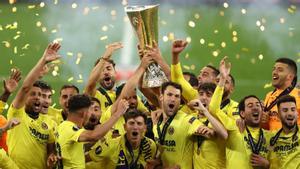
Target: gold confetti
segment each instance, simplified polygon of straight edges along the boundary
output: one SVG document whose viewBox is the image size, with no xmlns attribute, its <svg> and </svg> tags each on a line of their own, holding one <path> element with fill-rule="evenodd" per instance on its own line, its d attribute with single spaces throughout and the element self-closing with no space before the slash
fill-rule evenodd
<svg viewBox="0 0 300 169">
<path fill-rule="evenodd" d="M 22 50 L 27 49 L 29 48 L 27 47 L 31 46 L 29 44 L 25 44 L 22 48 Z"/>
<path fill-rule="evenodd" d="M 54 4 L 57 5 L 58 4 L 58 0 L 54 0 Z"/>
<path fill-rule="evenodd" d="M 237 32 L 235 31 L 233 31 L 232 34 L 233 36 L 237 36 Z"/>
<path fill-rule="evenodd" d="M 257 57 L 261 60 L 263 60 L 263 55 L 261 54 Z"/>
<path fill-rule="evenodd" d="M 59 70 L 59 67 L 58 66 L 54 66 L 54 70 L 57 71 Z"/>
<path fill-rule="evenodd" d="M 68 57 L 69 56 L 73 56 L 73 53 L 71 52 L 67 52 Z"/>
<path fill-rule="evenodd" d="M 13 7 L 12 10 L 13 13 L 17 11 L 17 8 L 15 7 Z"/>
<path fill-rule="evenodd" d="M 188 25 L 193 28 L 195 27 L 195 22 L 191 21 L 190 22 L 189 20 Z"/>
<path fill-rule="evenodd" d="M 167 22 L 163 20 L 161 22 L 162 25 L 167 25 Z"/>
<path fill-rule="evenodd" d="M 249 49 L 244 47 L 245 48 L 240 49 L 244 52 L 249 52 Z"/>
<path fill-rule="evenodd" d="M 253 64 L 257 63 L 256 62 L 256 59 L 254 58 L 253 58 L 249 61 Z"/>
<path fill-rule="evenodd" d="M 262 26 L 260 26 L 260 30 L 263 31 L 265 30 L 265 28 L 262 24 Z"/>
<path fill-rule="evenodd" d="M 80 63 L 81 57 L 77 57 L 76 64 L 78 65 Z"/>
<path fill-rule="evenodd" d="M 246 12 L 246 9 L 242 8 L 244 9 L 241 9 L 241 13 L 244 14 L 246 14 L 247 10 Z"/>
<path fill-rule="evenodd" d="M 240 57 L 239 53 L 238 55 L 237 53 L 235 57 L 237 58 L 235 59 L 237 59 L 241 58 Z"/>
<path fill-rule="evenodd" d="M 175 14 L 175 10 L 174 9 L 170 9 L 169 12 L 170 15 L 174 15 Z"/>
<path fill-rule="evenodd" d="M 56 43 L 64 41 L 63 40 L 63 38 L 57 38 L 53 40 L 54 44 L 56 41 Z"/>
<path fill-rule="evenodd" d="M 54 29 L 50 32 L 52 33 L 56 33 L 57 31 L 58 30 Z"/>
<path fill-rule="evenodd" d="M 15 39 L 15 40 L 19 38 L 20 36 L 21 35 L 17 35 L 12 38 Z"/>
<path fill-rule="evenodd" d="M 128 5 L 128 1 L 126 0 L 122 0 L 122 4 L 123 6 L 127 6 Z"/>
<path fill-rule="evenodd" d="M 76 3 L 72 3 L 71 7 L 74 9 L 77 8 L 77 4 Z"/>
<path fill-rule="evenodd" d="M 209 43 L 208 46 L 210 47 L 214 47 L 216 45 L 213 43 Z"/>
<path fill-rule="evenodd" d="M 101 42 L 103 40 L 105 40 L 109 37 L 107 36 L 104 36 L 100 37 Z"/>
<path fill-rule="evenodd" d="M 96 10 L 99 9 L 99 6 L 96 6 L 92 7 L 92 10 Z"/>
<path fill-rule="evenodd" d="M 174 33 L 170 32 L 168 35 L 168 40 L 169 38 L 172 42 L 175 38 L 175 37 Z"/>
<path fill-rule="evenodd" d="M 228 8 L 229 6 L 230 5 L 226 2 L 223 3 L 224 8 Z"/>
<path fill-rule="evenodd" d="M 29 4 L 28 9 L 32 9 L 35 8 L 35 5 L 30 5 Z"/>
<path fill-rule="evenodd" d="M 42 27 L 42 32 L 46 32 L 47 30 L 47 28 L 46 27 Z"/>
<path fill-rule="evenodd" d="M 164 42 L 167 42 L 168 40 L 168 36 L 163 36 L 163 38 L 162 38 Z"/>
<path fill-rule="evenodd" d="M 195 68 L 196 68 L 194 64 L 193 64 L 190 66 L 191 70 L 195 70 Z"/>
<path fill-rule="evenodd" d="M 52 74 L 54 77 L 58 75 L 58 72 L 54 70 L 53 69 Z"/>
<path fill-rule="evenodd" d="M 186 53 L 185 58 L 186 59 L 190 58 L 189 57 L 189 53 Z"/>
<path fill-rule="evenodd" d="M 83 11 L 83 15 L 88 15 L 90 10 L 90 8 L 86 7 L 85 7 Z"/>
<path fill-rule="evenodd" d="M 224 16 L 225 15 L 224 11 L 220 11 L 219 14 L 220 16 Z"/>
<path fill-rule="evenodd" d="M 82 79 L 78 79 L 77 82 L 78 83 L 83 83 L 83 80 Z"/>
<path fill-rule="evenodd" d="M 219 31 L 218 30 L 214 30 L 214 32 L 216 35 Z"/>
<path fill-rule="evenodd" d="M 234 37 L 232 38 L 233 42 L 237 42 L 238 40 L 238 38 L 236 37 Z"/>
<path fill-rule="evenodd" d="M 221 47 L 225 48 L 226 47 L 226 43 L 224 42 L 222 42 L 221 45 Z"/>
<path fill-rule="evenodd" d="M 187 65 L 183 65 L 183 68 L 187 70 L 190 70 L 190 67 Z"/>
<path fill-rule="evenodd" d="M 258 27 L 261 26 L 261 22 L 258 20 L 257 19 L 256 24 Z"/>
<path fill-rule="evenodd" d="M 73 81 L 74 78 L 73 77 L 69 77 L 71 78 L 68 78 L 67 82 L 68 80 L 68 82 Z"/>
<path fill-rule="evenodd" d="M 14 4 L 16 1 L 17 0 L 9 0 L 9 4 Z"/>
<path fill-rule="evenodd" d="M 79 79 L 82 79 L 82 75 L 80 73 L 79 75 Z"/>
<path fill-rule="evenodd" d="M 19 31 L 17 31 L 17 34 L 21 34 L 21 32 Z"/>
<path fill-rule="evenodd" d="M 105 24 L 103 27 L 102 25 L 102 31 L 104 31 L 104 32 L 108 30 L 108 28 Z"/>
<path fill-rule="evenodd" d="M 217 51 L 213 51 L 212 54 L 215 58 L 216 57 L 219 55 L 219 52 Z"/>
<path fill-rule="evenodd" d="M 205 41 L 202 37 L 200 40 L 200 44 L 202 44 L 202 46 L 205 42 Z"/>
<path fill-rule="evenodd" d="M 186 37 L 186 41 L 189 43 L 190 43 L 192 39 L 190 38 L 192 37 Z"/>
<path fill-rule="evenodd" d="M 15 46 L 14 49 L 14 54 L 17 54 L 17 46 Z"/>
<path fill-rule="evenodd" d="M 45 5 L 45 3 L 43 2 L 42 3 L 41 1 L 40 6 L 42 9 Z"/>
<path fill-rule="evenodd" d="M 285 23 L 285 19 L 284 18 L 280 18 L 280 22 L 281 24 Z"/>
<path fill-rule="evenodd" d="M 200 14 L 196 13 L 195 15 L 194 13 L 194 18 L 196 19 L 200 19 Z"/>
<path fill-rule="evenodd" d="M 272 87 L 272 82 L 268 83 L 267 82 L 264 86 L 265 89 L 268 88 Z"/>
<path fill-rule="evenodd" d="M 6 48 L 9 48 L 10 47 L 10 43 L 7 41 L 2 41 L 2 42 Z"/>
<path fill-rule="evenodd" d="M 291 5 L 290 7 L 291 9 L 296 10 L 296 6 L 295 5 Z"/>
<path fill-rule="evenodd" d="M 0 25 L 0 31 L 4 30 L 3 29 L 2 25 Z"/>
<path fill-rule="evenodd" d="M 13 60 L 10 59 L 10 64 L 12 65 L 13 64 Z"/>
</svg>

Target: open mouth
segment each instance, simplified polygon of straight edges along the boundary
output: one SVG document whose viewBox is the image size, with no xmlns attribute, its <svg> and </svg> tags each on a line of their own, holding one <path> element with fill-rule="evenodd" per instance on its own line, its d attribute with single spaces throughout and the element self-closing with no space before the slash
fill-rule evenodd
<svg viewBox="0 0 300 169">
<path fill-rule="evenodd" d="M 287 119 L 285 120 L 292 122 L 294 121 L 294 117 L 287 117 Z"/>
<path fill-rule="evenodd" d="M 111 78 L 109 77 L 105 77 L 104 80 L 106 82 L 110 82 L 111 80 Z"/>
<path fill-rule="evenodd" d="M 258 118 L 259 116 L 259 112 L 255 112 L 251 115 L 255 118 Z"/>
<path fill-rule="evenodd" d="M 276 75 L 273 75 L 272 79 L 274 80 L 278 80 L 280 78 Z"/>
<path fill-rule="evenodd" d="M 40 107 L 41 103 L 39 102 L 35 102 L 34 105 L 35 110 L 36 109 L 40 109 Z"/>
<path fill-rule="evenodd" d="M 97 119 L 95 117 L 91 117 L 90 120 L 91 123 L 96 123 L 97 121 Z"/>
<path fill-rule="evenodd" d="M 172 109 L 176 106 L 174 104 L 170 104 L 167 106 L 171 109 Z"/>
<path fill-rule="evenodd" d="M 134 131 L 132 132 L 132 136 L 136 136 L 134 137 L 138 136 L 138 132 Z"/>
</svg>

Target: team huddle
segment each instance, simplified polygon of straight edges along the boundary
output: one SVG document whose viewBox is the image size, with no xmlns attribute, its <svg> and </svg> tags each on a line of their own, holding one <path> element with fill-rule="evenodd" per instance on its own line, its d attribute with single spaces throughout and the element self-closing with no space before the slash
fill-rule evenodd
<svg viewBox="0 0 300 169">
<path fill-rule="evenodd" d="M 226 56 L 221 60 L 218 68 L 208 65 L 202 68 L 197 78 L 192 72 L 182 72 L 180 61 L 180 54 L 188 44 L 185 40 L 175 40 L 172 45 L 171 66 L 164 60 L 156 43 L 143 50 L 139 48 L 140 64 L 127 82 L 116 86 L 116 73 L 113 53 L 124 46 L 119 42 L 108 45 L 104 53 L 96 62 L 82 92 L 73 84 L 66 84 L 61 87 L 59 94 L 59 109 L 52 106 L 52 87 L 46 82 L 41 80 L 49 71 L 49 63 L 60 59 L 58 52 L 61 46 L 57 43 L 50 43 L 37 63 L 26 76 L 17 92 L 18 84 L 21 79 L 21 72 L 17 69 L 13 69 L 9 78 L 4 81 L 4 90 L 0 98 L 0 113 L 7 111 L 7 117 L 0 116 L 0 169 L 109 169 L 250 169 L 254 168 L 291 169 L 300 168 L 299 130 L 298 126 L 300 107 L 300 90 L 296 87 L 297 79 L 297 64 L 289 58 L 280 58 L 275 61 L 272 73 L 272 83 L 274 90 L 269 92 L 263 102 L 253 92 L 242 98 L 239 103 L 231 99 L 235 84 L 234 77 L 230 74 L 231 64 Z M 150 88 L 143 87 L 143 76 L 149 65 L 154 62 L 158 65 L 168 80 L 158 87 Z M 16 91 L 16 95 L 11 103 L 7 103 L 8 97 Z M 4 110 L 5 104 L 9 105 L 8 110 Z"/>
</svg>

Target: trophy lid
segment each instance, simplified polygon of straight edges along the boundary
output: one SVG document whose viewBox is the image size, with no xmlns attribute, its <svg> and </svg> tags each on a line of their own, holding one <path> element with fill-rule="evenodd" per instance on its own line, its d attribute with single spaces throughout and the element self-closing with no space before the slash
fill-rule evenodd
<svg viewBox="0 0 300 169">
<path fill-rule="evenodd" d="M 142 5 L 130 6 L 126 6 L 125 8 L 125 12 L 136 12 L 146 10 L 152 8 L 154 8 L 160 5 L 158 4 L 154 5 Z"/>
</svg>

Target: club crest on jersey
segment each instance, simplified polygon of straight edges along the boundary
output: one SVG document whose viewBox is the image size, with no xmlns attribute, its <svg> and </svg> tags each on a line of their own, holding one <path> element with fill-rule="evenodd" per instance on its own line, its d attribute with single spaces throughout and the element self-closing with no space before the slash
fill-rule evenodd
<svg viewBox="0 0 300 169">
<path fill-rule="evenodd" d="M 102 148 L 103 147 L 99 146 L 95 149 L 95 154 L 98 155 L 102 152 Z"/>
<path fill-rule="evenodd" d="M 191 124 L 196 120 L 196 117 L 192 117 L 189 121 L 190 125 Z"/>
<path fill-rule="evenodd" d="M 175 130 L 174 131 L 174 127 L 170 126 L 168 130 L 168 134 L 171 135 L 173 135 Z"/>
<path fill-rule="evenodd" d="M 44 122 L 42 122 L 41 125 L 42 129 L 47 130 L 48 129 L 48 125 Z"/>
</svg>

